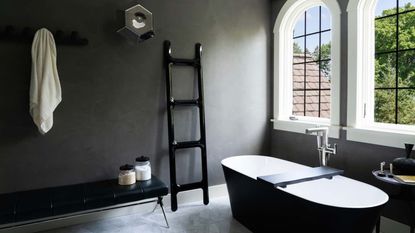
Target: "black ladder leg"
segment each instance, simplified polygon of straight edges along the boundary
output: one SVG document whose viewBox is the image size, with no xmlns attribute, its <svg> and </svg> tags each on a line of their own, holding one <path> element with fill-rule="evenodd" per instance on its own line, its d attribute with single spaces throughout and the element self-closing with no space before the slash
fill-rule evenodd
<svg viewBox="0 0 415 233">
<path fill-rule="evenodd" d="M 205 119 L 204 98 L 203 76 L 202 63 L 202 47 L 199 42 L 195 47 L 196 58 L 199 62 L 197 68 L 198 83 L 199 101 L 200 102 L 199 109 L 199 118 L 200 124 L 201 142 L 204 146 L 201 148 L 202 162 L 202 176 L 203 202 L 206 206 L 209 202 L 208 185 L 207 162 L 206 141 Z"/>
<path fill-rule="evenodd" d="M 177 192 L 176 173 L 176 169 L 175 154 L 174 150 L 173 150 L 170 155 L 170 171 L 171 195 L 171 207 L 172 211 L 176 211 L 178 207 L 177 202 Z"/>
<path fill-rule="evenodd" d="M 207 160 L 206 151 L 205 151 L 203 152 L 202 153 L 202 163 L 203 181 L 203 202 L 205 205 L 209 204 L 209 197 L 208 188 L 208 184 L 207 175 L 208 177 L 207 170 Z"/>
<path fill-rule="evenodd" d="M 174 137 L 174 130 L 172 110 L 171 104 L 172 102 L 172 72 L 171 73 L 172 65 L 170 61 L 171 57 L 170 41 L 165 41 L 165 52 L 164 57 L 165 55 L 166 79 L 167 106 L 168 124 L 169 151 L 170 176 L 171 198 L 171 207 L 172 211 L 177 211 L 177 194 L 176 173 L 175 152 L 173 147 Z"/>
</svg>

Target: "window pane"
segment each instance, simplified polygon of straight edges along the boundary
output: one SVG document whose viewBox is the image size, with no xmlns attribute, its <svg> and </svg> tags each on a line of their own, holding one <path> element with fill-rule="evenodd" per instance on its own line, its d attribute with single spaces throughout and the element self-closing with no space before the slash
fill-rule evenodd
<svg viewBox="0 0 415 233">
<path fill-rule="evenodd" d="M 399 87 L 414 87 L 415 89 L 415 51 L 406 51 L 404 52 L 400 52 L 399 55 L 399 68 L 398 77 Z"/>
<path fill-rule="evenodd" d="M 306 12 L 306 30 L 307 34 L 310 33 L 318 32 L 320 27 L 319 24 L 319 6 L 308 9 Z"/>
<path fill-rule="evenodd" d="M 395 123 L 395 90 L 375 90 L 375 122 L 388 123 Z"/>
<path fill-rule="evenodd" d="M 322 82 L 326 82 L 330 83 L 331 77 L 331 60 L 327 60 L 329 61 L 321 61 L 320 65 L 322 74 L 322 77 L 325 77 L 321 79 Z M 322 83 L 322 87 L 324 86 Z"/>
<path fill-rule="evenodd" d="M 293 51 L 294 55 L 300 54 L 303 55 L 304 53 L 304 44 L 305 38 L 303 37 L 295 39 L 294 38 L 293 47 Z M 304 56 L 302 56 L 303 60 L 301 61 L 297 61 L 300 62 L 304 62 Z M 295 61 L 294 63 L 296 63 Z"/>
<path fill-rule="evenodd" d="M 399 9 L 400 7 L 399 11 L 401 12 L 413 9 L 415 8 L 415 0 L 399 0 Z"/>
<path fill-rule="evenodd" d="M 294 91 L 293 94 L 293 112 L 292 114 L 296 116 L 304 116 L 304 91 Z"/>
<path fill-rule="evenodd" d="M 306 116 L 315 117 L 319 117 L 319 91 L 306 91 Z"/>
<path fill-rule="evenodd" d="M 375 21 L 375 37 L 376 41 L 375 45 L 376 49 L 376 52 L 389 51 L 393 51 L 396 47 L 396 17 L 389 17 L 385 18 L 379 19 Z"/>
<path fill-rule="evenodd" d="M 394 0 L 378 0 L 378 1 L 375 12 L 375 17 L 384 16 L 394 14 L 396 13 L 396 1 Z"/>
<path fill-rule="evenodd" d="M 319 34 L 313 34 L 315 35 L 310 35 L 306 37 L 306 51 L 309 56 L 307 56 L 307 61 L 311 61 L 314 60 L 314 61 L 318 60 L 319 56 L 318 57 L 319 49 Z"/>
<path fill-rule="evenodd" d="M 381 54 L 376 56 L 375 63 L 375 87 L 378 88 L 395 88 L 396 86 L 396 53 L 390 53 L 388 54 Z"/>
<path fill-rule="evenodd" d="M 307 63 L 306 66 L 306 89 L 319 89 L 319 63 L 317 62 L 313 62 L 311 63 Z"/>
<path fill-rule="evenodd" d="M 329 9 L 324 6 L 322 6 L 321 9 L 321 30 L 324 30 L 331 29 L 331 15 Z"/>
<path fill-rule="evenodd" d="M 399 49 L 415 49 L 415 11 L 411 12 L 409 12 L 401 14 L 400 13 L 399 20 Z"/>
<path fill-rule="evenodd" d="M 330 110 L 331 98 L 331 94 L 330 90 L 322 90 L 321 93 L 321 98 L 320 113 L 320 117 L 325 118 L 330 118 Z"/>
<path fill-rule="evenodd" d="M 303 90 L 304 88 L 304 68 L 305 64 L 294 64 L 293 67 L 293 89 L 295 90 L 299 90 L 297 89 Z"/>
<path fill-rule="evenodd" d="M 415 124 L 415 90 L 399 90 L 398 95 L 398 123 L 401 124 Z"/>
<path fill-rule="evenodd" d="M 321 59 L 330 59 L 331 57 L 331 32 L 325 32 L 321 34 Z"/>
<path fill-rule="evenodd" d="M 298 20 L 295 26 L 294 31 L 294 37 L 298 36 L 306 34 L 305 33 L 304 28 L 305 20 L 304 18 L 305 14 L 301 14 L 301 15 Z"/>
<path fill-rule="evenodd" d="M 307 9 L 305 17 L 300 16 L 294 29 L 293 36 L 298 38 L 294 38 L 293 49 L 293 111 L 293 115 L 301 116 L 320 117 L 330 118 L 330 99 L 331 47 L 331 31 L 322 33 L 321 31 L 331 29 L 331 17 L 328 8 L 320 6 Z M 306 34 L 313 34 L 305 36 L 301 30 L 306 30 Z M 305 20 L 305 26 L 301 21 Z"/>
</svg>

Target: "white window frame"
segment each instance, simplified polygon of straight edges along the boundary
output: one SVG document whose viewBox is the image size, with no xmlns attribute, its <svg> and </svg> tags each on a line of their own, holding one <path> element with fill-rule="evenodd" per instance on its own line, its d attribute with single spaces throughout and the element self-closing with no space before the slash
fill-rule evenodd
<svg viewBox="0 0 415 233">
<path fill-rule="evenodd" d="M 347 129 L 347 140 L 355 141 L 386 146 L 402 148 L 404 143 L 415 143 L 415 126 L 402 125 L 379 123 L 374 122 L 374 83 L 375 25 L 375 12 L 377 0 L 349 0 L 347 11 L 348 11 L 348 80 Z"/>
<path fill-rule="evenodd" d="M 340 98 L 340 45 L 341 41 L 340 32 L 340 20 L 341 10 L 338 4 L 337 0 L 288 0 L 281 9 L 276 20 L 273 31 L 274 33 L 274 129 L 281 130 L 304 133 L 306 128 L 314 127 L 318 125 L 329 127 L 329 137 L 339 138 Z M 331 86 L 331 96 L 330 119 L 296 116 L 297 120 L 291 120 L 293 101 L 292 73 L 293 53 L 293 30 L 299 18 L 307 9 L 314 7 L 323 5 L 329 9 L 331 16 L 332 24 L 331 33 L 332 37 L 331 44 L 331 59 L 332 63 Z"/>
</svg>

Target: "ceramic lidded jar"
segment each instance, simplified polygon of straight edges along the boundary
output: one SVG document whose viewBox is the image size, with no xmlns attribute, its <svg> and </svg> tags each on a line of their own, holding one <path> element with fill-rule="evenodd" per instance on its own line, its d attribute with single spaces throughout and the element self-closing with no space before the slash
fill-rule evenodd
<svg viewBox="0 0 415 233">
<path fill-rule="evenodd" d="M 135 183 L 136 183 L 136 176 L 135 169 L 133 165 L 132 165 L 127 164 L 120 167 L 120 173 L 119 171 L 118 181 L 119 185 L 131 185 Z"/>
<path fill-rule="evenodd" d="M 137 158 L 136 159 L 135 169 L 136 173 L 136 179 L 137 181 L 141 181 L 150 180 L 151 178 L 151 166 L 149 157 L 143 156 L 141 156 Z"/>
<path fill-rule="evenodd" d="M 414 146 L 413 144 L 405 144 L 406 156 L 406 157 L 397 158 L 393 160 L 394 173 L 398 175 L 415 175 L 415 159 L 412 159 L 411 157 L 411 153 Z"/>
</svg>

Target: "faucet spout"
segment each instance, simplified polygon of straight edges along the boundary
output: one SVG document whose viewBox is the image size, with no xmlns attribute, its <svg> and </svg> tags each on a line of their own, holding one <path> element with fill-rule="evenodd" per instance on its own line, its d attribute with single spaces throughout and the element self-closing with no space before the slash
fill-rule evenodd
<svg viewBox="0 0 415 233">
<path fill-rule="evenodd" d="M 317 145 L 318 149 L 319 149 L 326 146 L 328 143 L 328 127 L 316 127 L 314 128 L 310 128 L 306 129 L 305 133 L 311 135 L 316 135 L 317 137 Z"/>
<path fill-rule="evenodd" d="M 317 137 L 317 149 L 319 152 L 319 157 L 320 165 L 323 166 L 327 166 L 331 154 L 336 154 L 337 152 L 337 144 L 335 144 L 332 148 L 328 142 L 328 127 L 314 127 L 316 128 L 312 128 L 306 129 L 305 133 L 311 135 L 316 135 Z"/>
<path fill-rule="evenodd" d="M 328 131 L 328 127 L 316 127 L 314 128 L 310 128 L 306 129 L 306 134 L 311 134 L 315 133 L 326 132 Z"/>
</svg>

